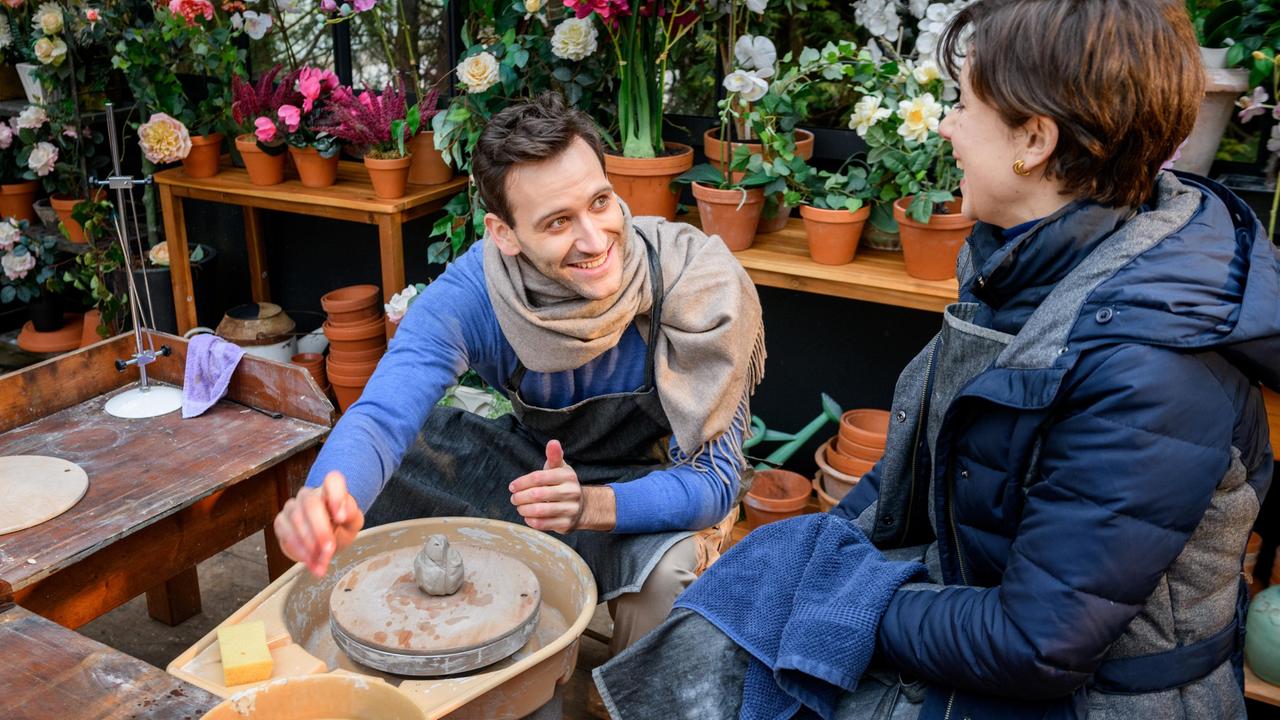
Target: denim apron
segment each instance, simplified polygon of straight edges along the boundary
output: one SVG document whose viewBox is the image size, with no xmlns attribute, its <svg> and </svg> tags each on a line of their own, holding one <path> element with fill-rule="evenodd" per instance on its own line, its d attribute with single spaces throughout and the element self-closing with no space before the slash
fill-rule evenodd
<svg viewBox="0 0 1280 720">
<path fill-rule="evenodd" d="M 544 466 L 547 441 L 560 439 L 567 461 L 583 485 L 627 482 L 667 465 L 664 440 L 672 433 L 654 381 L 654 349 L 660 325 L 664 286 L 657 252 L 646 236 L 636 231 L 647 246 L 653 297 L 644 384 L 640 389 L 588 398 L 562 409 L 542 408 L 525 400 L 518 389 L 527 371 L 520 361 L 504 388 L 513 406 L 513 413 L 492 421 L 455 408 L 435 407 L 402 462 L 367 513 L 368 527 L 418 517 L 444 516 L 484 517 L 525 524 L 510 500 L 509 482 Z M 584 559 L 593 572 L 601 602 L 639 590 L 647 576 L 668 549 L 694 532 L 678 531 L 638 534 L 576 531 L 560 537 Z"/>
</svg>

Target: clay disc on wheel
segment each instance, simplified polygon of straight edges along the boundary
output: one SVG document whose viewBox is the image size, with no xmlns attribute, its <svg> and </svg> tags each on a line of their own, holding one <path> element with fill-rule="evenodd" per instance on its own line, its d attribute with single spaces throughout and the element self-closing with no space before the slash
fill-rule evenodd
<svg viewBox="0 0 1280 720">
<path fill-rule="evenodd" d="M 0 534 L 10 533 L 36 525 L 58 516 L 75 505 L 88 490 L 88 478 L 86 472 L 78 465 L 62 459 L 48 456 L 22 455 L 0 457 L 0 498 L 5 499 L 0 504 Z"/>
<path fill-rule="evenodd" d="M 430 596 L 417 587 L 413 572 L 413 561 L 421 547 L 412 547 L 386 552 L 356 565 L 337 583 L 330 598 L 331 620 L 349 637 L 368 648 L 404 655 L 450 655 L 489 645 L 530 625 L 540 606 L 540 589 L 536 575 L 518 560 L 485 548 L 455 543 L 450 546 L 461 554 L 466 572 L 461 588 L 451 596 Z"/>
</svg>

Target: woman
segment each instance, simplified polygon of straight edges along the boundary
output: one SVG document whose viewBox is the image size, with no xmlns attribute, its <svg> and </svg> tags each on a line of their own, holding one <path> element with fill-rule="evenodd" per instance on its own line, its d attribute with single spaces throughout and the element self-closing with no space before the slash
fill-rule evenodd
<svg viewBox="0 0 1280 720">
<path fill-rule="evenodd" d="M 1215 182 L 1160 170 L 1193 126 L 1203 87 L 1196 40 L 1181 3 L 1145 0 L 982 0 L 960 12 L 941 39 L 941 55 L 961 87 L 960 101 L 940 126 L 964 172 L 964 214 L 978 221 L 958 264 L 960 302 L 948 308 L 940 335 L 905 369 L 896 388 L 886 455 L 834 512 L 855 522 L 881 551 L 922 555 L 904 548 L 926 544 L 931 583 L 897 588 L 879 619 L 874 670 L 841 699 L 836 717 L 936 717 L 1243 718 L 1241 556 L 1273 470 L 1260 382 L 1280 389 L 1280 288 L 1277 253 L 1248 207 Z M 712 682 L 674 664 L 642 669 L 662 673 L 674 689 L 634 691 L 619 670 L 640 674 L 623 656 L 596 673 L 616 717 L 648 717 L 664 703 L 678 717 L 680 704 L 694 697 L 701 717 L 736 717 L 746 654 L 696 613 L 678 610 L 629 654 L 661 656 L 663 647 L 681 648 L 687 668 L 725 667 Z"/>
</svg>

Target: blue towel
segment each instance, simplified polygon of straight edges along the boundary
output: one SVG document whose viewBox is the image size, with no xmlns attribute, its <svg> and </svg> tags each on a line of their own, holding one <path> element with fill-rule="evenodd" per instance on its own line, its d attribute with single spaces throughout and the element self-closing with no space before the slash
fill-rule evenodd
<svg viewBox="0 0 1280 720">
<path fill-rule="evenodd" d="M 740 717 L 744 720 L 772 720 L 793 717 L 803 706 L 827 720 L 832 719 L 841 692 L 853 691 L 875 652 L 879 622 L 892 596 L 903 583 L 927 574 L 920 563 L 888 561 L 852 522 L 827 514 L 814 514 L 769 524 L 758 528 L 716 562 L 676 600 L 675 606 L 699 613 L 753 656 L 745 677 Z"/>
</svg>

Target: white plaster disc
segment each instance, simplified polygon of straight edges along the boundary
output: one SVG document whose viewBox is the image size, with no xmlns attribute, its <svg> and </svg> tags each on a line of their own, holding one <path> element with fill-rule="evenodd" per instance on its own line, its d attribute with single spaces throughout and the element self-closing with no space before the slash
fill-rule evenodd
<svg viewBox="0 0 1280 720">
<path fill-rule="evenodd" d="M 0 534 L 10 533 L 36 525 L 58 516 L 72 507 L 84 496 L 88 487 L 88 475 L 79 465 L 62 459 L 48 456 L 23 455 L 0 457 L 0 497 L 5 499 L 0 504 Z"/>
<path fill-rule="evenodd" d="M 152 384 L 145 390 L 139 387 L 118 394 L 109 399 L 105 407 L 107 413 L 116 417 L 127 419 L 137 419 L 154 417 L 174 411 L 182 406 L 182 392 L 177 388 L 161 385 Z"/>
</svg>

